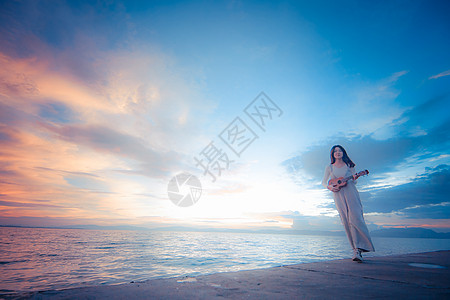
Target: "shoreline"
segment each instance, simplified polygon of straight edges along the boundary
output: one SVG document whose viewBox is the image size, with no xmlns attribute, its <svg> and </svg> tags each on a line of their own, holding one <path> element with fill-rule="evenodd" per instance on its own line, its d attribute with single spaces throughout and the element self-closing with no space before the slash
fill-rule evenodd
<svg viewBox="0 0 450 300">
<path fill-rule="evenodd" d="M 146 299 L 150 298 L 163 299 L 213 299 L 217 298 L 244 299 L 304 298 L 311 299 L 322 299 L 333 298 L 348 299 L 362 296 L 366 297 L 391 299 L 400 297 L 420 299 L 441 298 L 450 298 L 450 250 L 397 255 L 367 257 L 363 263 L 357 263 L 347 259 L 342 259 L 282 266 L 270 268 L 217 273 L 206 275 L 151 279 L 141 282 L 132 282 L 124 284 L 95 286 L 33 292 L 24 292 L 0 294 L 0 299 Z"/>
</svg>

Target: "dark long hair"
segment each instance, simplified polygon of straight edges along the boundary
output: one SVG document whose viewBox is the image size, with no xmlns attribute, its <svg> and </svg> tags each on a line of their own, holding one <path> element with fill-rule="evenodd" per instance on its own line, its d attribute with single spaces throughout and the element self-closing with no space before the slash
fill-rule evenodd
<svg viewBox="0 0 450 300">
<path fill-rule="evenodd" d="M 335 163 L 335 159 L 333 154 L 335 149 L 335 148 L 339 147 L 343 153 L 343 157 L 342 158 L 344 162 L 345 162 L 348 167 L 352 168 L 356 165 L 353 162 L 348 156 L 345 149 L 340 145 L 334 145 L 331 149 L 330 156 L 331 160 L 331 164 L 333 164 Z"/>
</svg>

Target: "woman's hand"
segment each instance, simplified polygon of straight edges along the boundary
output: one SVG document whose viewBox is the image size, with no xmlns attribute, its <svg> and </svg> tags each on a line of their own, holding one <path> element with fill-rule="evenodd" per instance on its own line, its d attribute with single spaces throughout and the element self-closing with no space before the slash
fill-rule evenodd
<svg viewBox="0 0 450 300">
<path fill-rule="evenodd" d="M 331 191 L 334 192 L 338 192 L 339 190 L 340 189 L 336 186 L 330 185 L 329 184 L 327 188 Z"/>
</svg>

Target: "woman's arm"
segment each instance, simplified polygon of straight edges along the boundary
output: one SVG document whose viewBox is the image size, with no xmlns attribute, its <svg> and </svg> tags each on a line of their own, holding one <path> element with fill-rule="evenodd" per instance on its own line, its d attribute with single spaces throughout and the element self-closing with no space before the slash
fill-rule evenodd
<svg viewBox="0 0 450 300">
<path fill-rule="evenodd" d="M 328 188 L 328 180 L 330 176 L 331 172 L 330 166 L 328 164 L 327 167 L 325 169 L 324 176 L 322 181 L 322 185 L 326 188 Z"/>
<path fill-rule="evenodd" d="M 352 175 L 356 175 L 354 174 L 356 173 L 354 167 L 350 168 L 350 171 Z M 357 181 L 357 180 L 353 179 L 353 181 L 356 185 Z"/>
<path fill-rule="evenodd" d="M 338 192 L 339 190 L 339 188 L 337 187 L 329 186 L 328 184 L 328 180 L 331 174 L 331 169 L 329 165 L 328 165 L 325 170 L 325 173 L 322 181 L 322 185 L 326 188 L 333 192 Z"/>
</svg>

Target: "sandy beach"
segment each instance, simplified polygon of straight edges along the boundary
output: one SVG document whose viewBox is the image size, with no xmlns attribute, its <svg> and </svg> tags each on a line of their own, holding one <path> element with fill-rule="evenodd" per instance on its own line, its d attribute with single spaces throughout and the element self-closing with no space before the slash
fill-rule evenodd
<svg viewBox="0 0 450 300">
<path fill-rule="evenodd" d="M 127 284 L 108 286 L 102 286 L 24 293 L 7 294 L 1 295 L 1 299 L 224 299 L 353 299 L 357 297 L 367 299 L 392 299 L 396 298 L 417 299 L 450 299 L 450 251 L 437 251 L 432 252 L 368 258 L 362 263 L 356 263 L 348 259 L 344 259 L 244 271 L 219 273 L 194 277 L 182 277 L 150 280 L 142 282 L 131 282 Z"/>
</svg>

